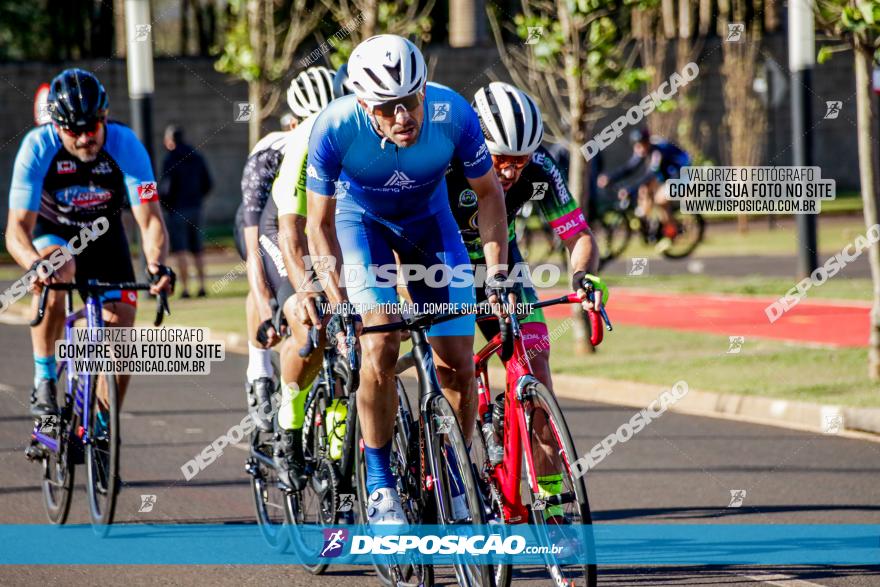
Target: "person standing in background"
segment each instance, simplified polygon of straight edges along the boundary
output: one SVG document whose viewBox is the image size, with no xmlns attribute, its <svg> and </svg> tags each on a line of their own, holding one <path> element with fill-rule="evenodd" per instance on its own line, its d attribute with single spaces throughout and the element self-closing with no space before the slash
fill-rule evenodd
<svg viewBox="0 0 880 587">
<path fill-rule="evenodd" d="M 166 212 L 166 222 L 170 238 L 171 252 L 177 266 L 182 299 L 190 297 L 188 290 L 188 280 L 189 276 L 187 254 L 192 253 L 199 283 L 198 297 L 206 297 L 201 224 L 202 216 L 202 202 L 213 187 L 212 179 L 205 161 L 201 154 L 192 147 L 184 142 L 183 128 L 174 124 L 167 126 L 164 137 L 164 144 L 168 152 L 163 162 L 162 177 L 159 186 L 161 202 Z"/>
</svg>

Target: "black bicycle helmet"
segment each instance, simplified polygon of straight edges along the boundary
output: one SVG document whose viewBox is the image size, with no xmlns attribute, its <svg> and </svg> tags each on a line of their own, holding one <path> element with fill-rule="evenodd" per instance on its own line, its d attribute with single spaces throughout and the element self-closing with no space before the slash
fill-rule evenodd
<svg viewBox="0 0 880 587">
<path fill-rule="evenodd" d="M 107 94 L 103 86 L 93 74 L 84 70 L 75 68 L 64 70 L 51 81 L 48 102 L 52 120 L 60 127 L 76 132 L 85 132 L 93 129 L 96 122 L 105 119 L 109 104 Z"/>
</svg>

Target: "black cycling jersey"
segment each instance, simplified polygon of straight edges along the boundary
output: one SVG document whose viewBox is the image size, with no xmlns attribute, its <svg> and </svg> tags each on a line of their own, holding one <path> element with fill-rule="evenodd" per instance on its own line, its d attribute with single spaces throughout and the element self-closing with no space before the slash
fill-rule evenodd
<svg viewBox="0 0 880 587">
<path fill-rule="evenodd" d="M 276 179 L 287 144 L 288 132 L 273 132 L 260 140 L 251 152 L 245 165 L 241 182 L 242 199 L 241 208 L 244 226 L 255 226 L 259 224 L 262 213 L 267 203 L 271 198 L 272 185 Z"/>
<path fill-rule="evenodd" d="M 539 147 L 533 154 L 530 162 L 523 170 L 519 180 L 504 194 L 510 239 L 514 239 L 514 221 L 517 213 L 527 201 L 532 200 L 538 205 L 545 219 L 551 226 L 556 234 L 565 239 L 587 228 L 583 214 L 568 189 L 564 176 L 556 162 L 543 147 Z M 482 243 L 477 222 L 477 195 L 470 187 L 460 162 L 455 158 L 447 171 L 446 178 L 450 206 L 471 259 L 478 260 L 483 258 Z"/>
</svg>

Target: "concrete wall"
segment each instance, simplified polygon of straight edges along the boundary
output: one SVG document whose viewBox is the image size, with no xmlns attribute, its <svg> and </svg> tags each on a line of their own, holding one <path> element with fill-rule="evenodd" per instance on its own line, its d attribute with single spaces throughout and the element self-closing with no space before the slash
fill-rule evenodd
<svg viewBox="0 0 880 587">
<path fill-rule="evenodd" d="M 239 187 L 242 166 L 248 151 L 246 124 L 234 122 L 235 103 L 247 101 L 247 86 L 214 71 L 211 61 L 191 58 L 165 58 L 156 61 L 156 94 L 154 100 L 154 150 L 159 168 L 164 150 L 161 144 L 161 133 L 167 122 L 176 121 L 185 125 L 189 141 L 204 153 L 216 179 L 216 188 L 207 205 L 209 223 L 224 223 L 230 220 L 240 198 Z M 836 55 L 831 63 L 817 67 L 814 77 L 815 159 L 825 176 L 838 180 L 838 189 L 856 189 L 858 184 L 854 92 L 851 56 L 845 53 Z M 0 65 L 0 185 L 9 186 L 13 161 L 22 137 L 32 126 L 32 95 L 39 84 L 49 81 L 64 65 L 24 62 Z M 478 87 L 490 81 L 489 72 L 493 70 L 504 79 L 504 70 L 494 47 L 462 49 L 441 49 L 428 52 L 436 57 L 432 78 L 456 89 L 469 98 Z M 700 63 L 699 91 L 700 101 L 697 116 L 710 130 L 706 155 L 719 162 L 718 131 L 723 113 L 720 71 L 721 50 L 716 44 L 709 44 Z M 125 123 L 130 123 L 124 60 L 76 63 L 95 72 L 107 87 L 111 101 L 111 116 Z M 768 157 L 774 165 L 790 165 L 790 114 L 787 98 L 775 112 L 774 152 Z M 619 140 L 604 152 L 606 164 L 617 164 L 627 155 L 628 147 L 625 140 Z M 784 37 L 775 37 L 766 51 L 783 65 L 787 63 Z M 823 120 L 826 99 L 843 101 L 843 111 L 837 120 Z M 277 119 L 272 118 L 265 122 L 265 131 L 277 130 Z M 610 112 L 597 129 L 617 116 L 620 112 Z M 4 218 L 8 197 L 3 197 L 0 210 Z"/>
</svg>

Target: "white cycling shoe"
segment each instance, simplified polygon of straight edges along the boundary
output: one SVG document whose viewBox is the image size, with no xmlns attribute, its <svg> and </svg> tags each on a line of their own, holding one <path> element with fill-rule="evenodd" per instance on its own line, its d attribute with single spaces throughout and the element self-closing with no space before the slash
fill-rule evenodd
<svg viewBox="0 0 880 587">
<path fill-rule="evenodd" d="M 374 525 L 405 525 L 408 523 L 403 511 L 399 495 L 396 489 L 392 488 L 379 488 L 371 493 L 368 500 L 367 509 L 367 515 L 369 524 Z"/>
</svg>

